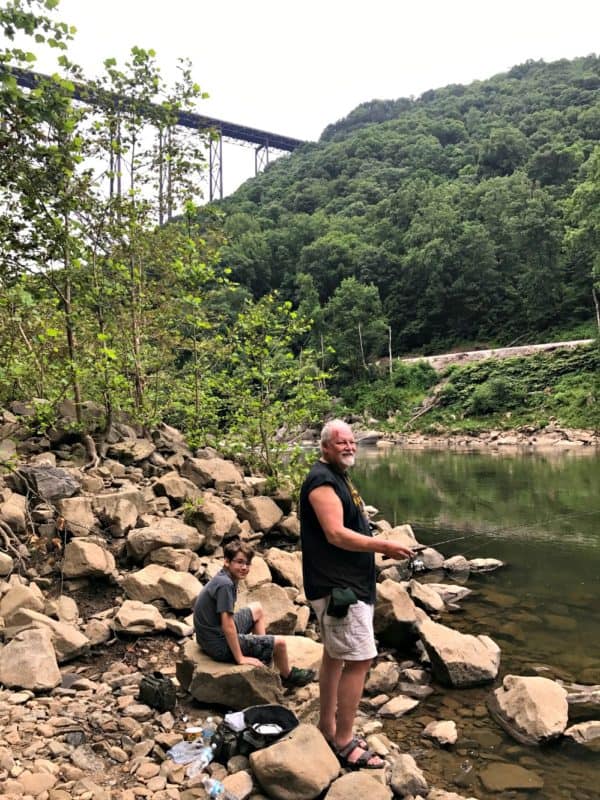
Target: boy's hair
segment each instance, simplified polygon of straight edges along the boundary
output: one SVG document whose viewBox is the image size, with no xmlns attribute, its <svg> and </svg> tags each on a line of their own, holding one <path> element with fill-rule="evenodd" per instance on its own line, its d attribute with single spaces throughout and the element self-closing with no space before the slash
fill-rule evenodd
<svg viewBox="0 0 600 800">
<path fill-rule="evenodd" d="M 238 539 L 234 539 L 226 544 L 223 549 L 224 559 L 228 561 L 231 561 L 240 553 L 251 563 L 255 553 L 254 548 L 248 543 Z"/>
</svg>

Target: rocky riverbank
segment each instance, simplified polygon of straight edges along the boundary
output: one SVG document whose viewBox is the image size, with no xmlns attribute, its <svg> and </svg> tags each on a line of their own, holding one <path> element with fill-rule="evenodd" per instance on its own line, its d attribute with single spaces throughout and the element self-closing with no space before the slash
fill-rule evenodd
<svg viewBox="0 0 600 800">
<path fill-rule="evenodd" d="M 242 601 L 258 599 L 266 609 L 270 632 L 286 635 L 295 664 L 317 666 L 321 647 L 302 589 L 298 522 L 290 496 L 266 496 L 264 478 L 249 475 L 211 450 L 191 451 L 178 431 L 162 425 L 149 436 L 126 422 L 115 426 L 101 458 L 90 460 L 89 451 L 66 423 L 43 435 L 34 435 L 19 415 L 4 411 L 0 420 L 0 451 L 4 467 L 0 483 L 0 787 L 2 800 L 19 797 L 178 800 L 204 796 L 204 789 L 167 755 L 186 729 L 226 710 L 264 702 L 281 702 L 293 709 L 302 723 L 287 738 L 246 758 L 238 755 L 225 765 L 212 764 L 210 769 L 238 799 L 266 797 L 276 800 L 307 800 L 325 794 L 331 800 L 358 795 L 460 800 L 455 788 L 468 785 L 467 796 L 498 797 L 500 791 L 539 789 L 543 778 L 523 766 L 496 762 L 462 783 L 419 762 L 424 743 L 440 755 L 461 744 L 460 720 L 441 718 L 423 724 L 415 741 L 394 738 L 394 725 L 434 692 L 494 683 L 499 671 L 502 653 L 491 637 L 461 634 L 446 623 L 471 592 L 465 584 L 469 573 L 501 567 L 494 559 L 447 558 L 430 547 L 419 554 L 419 569 L 446 575 L 448 583 L 421 583 L 406 562 L 377 561 L 379 576 L 375 623 L 383 651 L 369 677 L 358 727 L 388 763 L 386 770 L 341 775 L 338 761 L 315 725 L 318 696 L 316 683 L 287 694 L 272 670 L 218 665 L 203 656 L 191 637 L 191 607 L 202 584 L 220 568 L 222 542 L 236 535 L 255 543 L 259 553 L 240 593 Z M 594 748 L 600 738 L 597 722 L 568 727 L 572 710 L 584 695 L 588 718 L 600 705 L 599 687 L 564 687 L 545 678 L 506 676 L 477 713 L 491 713 L 512 736 L 540 743 L 565 736 L 581 747 Z M 157 669 L 172 677 L 179 689 L 176 709 L 160 713 L 137 699 L 142 676 Z M 415 544 L 412 528 L 378 521 L 376 535 Z"/>
<path fill-rule="evenodd" d="M 380 448 L 395 446 L 413 449 L 497 450 L 506 451 L 511 449 L 544 451 L 550 453 L 559 453 L 568 450 L 576 450 L 581 452 L 594 453 L 600 448 L 600 434 L 590 430 L 567 428 L 552 423 L 544 427 L 537 428 L 529 426 L 510 430 L 496 430 L 484 431 L 474 434 L 441 432 L 437 434 L 416 432 L 391 434 L 374 429 L 357 432 L 357 439 L 363 444 L 375 445 Z"/>
</svg>

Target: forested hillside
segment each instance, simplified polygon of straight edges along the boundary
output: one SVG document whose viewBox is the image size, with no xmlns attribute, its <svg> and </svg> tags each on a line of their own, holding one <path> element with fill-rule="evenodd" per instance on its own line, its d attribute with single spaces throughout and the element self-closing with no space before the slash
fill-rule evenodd
<svg viewBox="0 0 600 800">
<path fill-rule="evenodd" d="M 321 140 L 273 163 L 265 174 L 249 181 L 223 203 L 229 242 L 221 253 L 236 279 L 259 296 L 275 286 L 315 318 L 315 345 L 324 331 L 326 344 L 337 345 L 326 336 L 340 308 L 347 312 L 342 327 L 362 323 L 367 356 L 386 351 L 385 325 L 391 325 L 394 352 L 443 350 L 459 342 L 537 340 L 550 330 L 593 320 L 592 273 L 600 239 L 597 215 L 600 181 L 600 58 L 592 56 L 550 63 L 528 62 L 487 80 L 428 91 L 419 98 L 367 102 L 324 131 Z M 379 291 L 379 299 L 368 288 L 371 284 Z M 368 332 L 374 320 L 379 331 Z"/>
</svg>

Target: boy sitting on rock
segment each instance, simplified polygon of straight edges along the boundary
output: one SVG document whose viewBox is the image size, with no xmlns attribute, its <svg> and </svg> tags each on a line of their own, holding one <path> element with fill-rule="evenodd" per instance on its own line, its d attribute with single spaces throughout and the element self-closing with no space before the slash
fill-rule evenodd
<svg viewBox="0 0 600 800">
<path fill-rule="evenodd" d="M 254 554 L 252 546 L 239 540 L 233 540 L 224 546 L 224 567 L 201 590 L 194 607 L 194 625 L 196 640 L 204 652 L 216 661 L 249 665 L 261 667 L 273 661 L 281 676 L 284 687 L 296 687 L 303 686 L 315 679 L 315 671 L 294 666 L 290 668 L 285 640 L 282 636 L 267 635 L 263 610 L 260 602 L 254 602 L 234 613 L 238 582 L 247 576 Z"/>
</svg>

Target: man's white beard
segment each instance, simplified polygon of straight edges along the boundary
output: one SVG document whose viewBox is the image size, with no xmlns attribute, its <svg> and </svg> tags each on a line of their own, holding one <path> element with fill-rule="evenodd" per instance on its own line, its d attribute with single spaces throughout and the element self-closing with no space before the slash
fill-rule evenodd
<svg viewBox="0 0 600 800">
<path fill-rule="evenodd" d="M 343 455 L 340 459 L 342 464 L 346 467 L 350 467 L 354 466 L 355 462 L 355 455 L 351 454 L 349 455 Z"/>
</svg>

